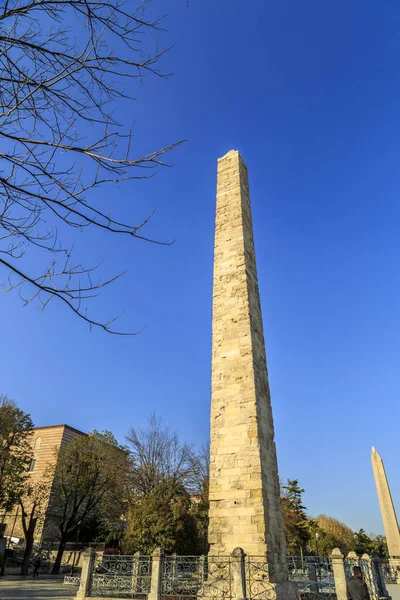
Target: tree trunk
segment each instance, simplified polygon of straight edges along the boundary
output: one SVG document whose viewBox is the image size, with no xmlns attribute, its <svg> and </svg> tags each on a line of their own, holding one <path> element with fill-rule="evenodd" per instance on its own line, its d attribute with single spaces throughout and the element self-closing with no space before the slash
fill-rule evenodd
<svg viewBox="0 0 400 600">
<path fill-rule="evenodd" d="M 27 575 L 28 573 L 30 559 L 32 552 L 34 540 L 33 533 L 31 534 L 33 535 L 26 536 L 26 545 L 24 553 L 22 566 L 21 569 L 21 575 Z"/>
<path fill-rule="evenodd" d="M 59 574 L 63 554 L 66 544 L 67 539 L 61 539 L 60 542 L 57 553 L 56 559 L 52 569 L 52 574 Z"/>
</svg>

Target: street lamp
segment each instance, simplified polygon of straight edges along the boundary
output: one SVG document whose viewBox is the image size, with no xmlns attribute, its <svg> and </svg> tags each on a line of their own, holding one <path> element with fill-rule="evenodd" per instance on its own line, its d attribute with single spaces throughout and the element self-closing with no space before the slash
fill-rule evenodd
<svg viewBox="0 0 400 600">
<path fill-rule="evenodd" d="M 317 531 L 315 535 L 316 542 L 316 546 L 317 564 L 317 578 L 319 577 L 321 580 L 320 565 L 319 555 L 318 546 L 319 534 Z"/>
</svg>

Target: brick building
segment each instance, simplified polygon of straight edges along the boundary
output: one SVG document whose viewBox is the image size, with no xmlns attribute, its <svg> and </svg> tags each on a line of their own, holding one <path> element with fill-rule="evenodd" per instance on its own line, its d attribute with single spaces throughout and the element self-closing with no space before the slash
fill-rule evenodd
<svg viewBox="0 0 400 600">
<path fill-rule="evenodd" d="M 43 477 L 49 465 L 54 464 L 61 448 L 70 442 L 77 436 L 85 435 L 87 434 L 67 425 L 63 424 L 61 425 L 38 427 L 34 428 L 32 438 L 33 454 L 33 458 L 29 467 L 29 475 L 34 483 L 39 482 Z M 18 506 L 10 513 L 0 516 L 0 522 L 6 523 L 6 529 L 5 534 L 7 537 L 20 538 L 24 538 L 19 507 Z M 42 528 L 37 527 L 35 534 L 35 542 L 39 543 L 42 541 L 55 541 L 54 535 L 49 527 L 46 526 L 46 517 Z M 50 500 L 51 490 L 48 496 Z"/>
</svg>

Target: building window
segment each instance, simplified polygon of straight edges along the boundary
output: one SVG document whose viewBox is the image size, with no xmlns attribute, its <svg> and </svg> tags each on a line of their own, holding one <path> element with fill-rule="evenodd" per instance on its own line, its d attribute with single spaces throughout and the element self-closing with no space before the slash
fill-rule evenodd
<svg viewBox="0 0 400 600">
<path fill-rule="evenodd" d="M 35 442 L 34 449 L 36 449 L 40 448 L 41 443 L 41 439 L 42 438 L 38 437 Z"/>
<path fill-rule="evenodd" d="M 28 471 L 31 472 L 33 472 L 35 468 L 36 460 L 37 459 L 32 459 L 30 463 Z"/>
</svg>

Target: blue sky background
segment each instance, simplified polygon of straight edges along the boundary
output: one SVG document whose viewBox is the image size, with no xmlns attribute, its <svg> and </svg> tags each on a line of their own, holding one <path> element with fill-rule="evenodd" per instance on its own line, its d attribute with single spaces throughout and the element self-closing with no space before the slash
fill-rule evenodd
<svg viewBox="0 0 400 600">
<path fill-rule="evenodd" d="M 318 2 L 309 0 L 254 0 L 247 5 L 237 0 L 190 0 L 154 0 L 150 10 L 155 14 L 167 13 L 162 41 L 176 44 L 163 64 L 174 75 L 167 80 L 147 78 L 134 103 L 121 105 L 119 118 L 129 124 L 134 119 L 137 155 L 186 137 L 189 141 L 171 155 L 175 168 L 161 171 L 153 181 L 128 183 L 118 191 L 103 190 L 101 200 L 137 222 L 157 205 L 157 212 L 147 232 L 160 238 L 178 240 L 170 249 L 89 232 L 76 236 L 75 247 L 90 264 L 104 258 L 104 275 L 128 268 L 130 272 L 92 306 L 95 316 L 110 316 L 125 309 L 121 327 L 146 330 L 136 338 L 122 338 L 91 331 L 62 306 L 54 304 L 43 313 L 22 306 L 16 294 L 0 294 L 0 389 L 30 411 L 37 426 L 64 422 L 83 430 L 110 428 L 122 441 L 130 425 L 142 425 L 154 410 L 189 440 L 199 445 L 209 437 L 212 271 L 216 160 L 232 148 L 241 150 L 249 170 L 261 297 L 281 476 L 298 479 L 306 490 L 305 503 L 311 514 L 327 513 L 354 527 L 381 533 L 382 527 L 370 462 L 371 445 L 375 445 L 385 461 L 394 499 L 400 511 L 400 481 L 398 474 L 400 407 L 398 402 L 400 338 L 399 302 L 400 82 L 400 4 L 395 1 Z"/>
</svg>

